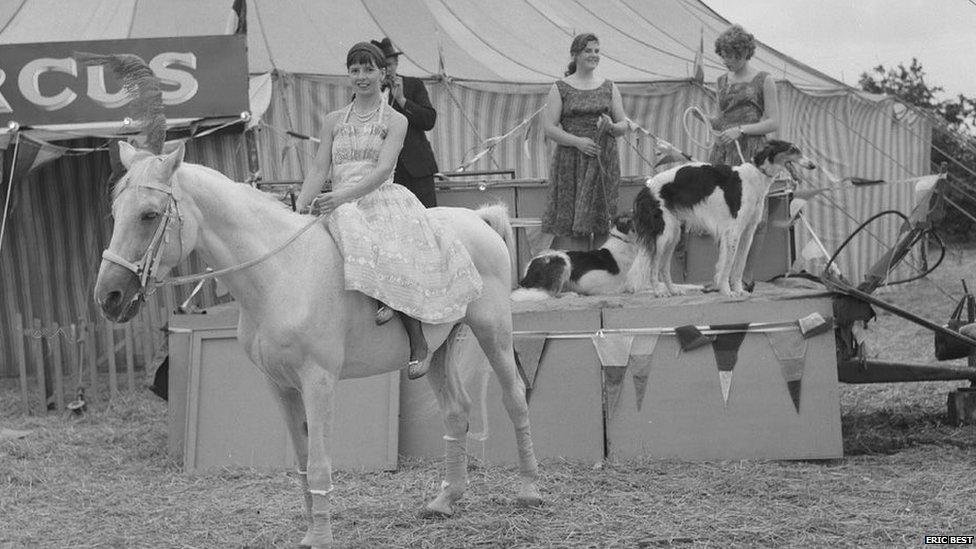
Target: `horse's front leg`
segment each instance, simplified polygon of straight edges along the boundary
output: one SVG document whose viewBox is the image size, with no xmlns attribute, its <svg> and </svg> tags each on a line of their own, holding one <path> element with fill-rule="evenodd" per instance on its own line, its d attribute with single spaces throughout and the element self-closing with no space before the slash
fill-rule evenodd
<svg viewBox="0 0 976 549">
<path fill-rule="evenodd" d="M 307 478 L 308 456 L 308 434 L 305 409 L 301 393 L 294 389 L 282 389 L 272 385 L 279 402 L 290 435 L 297 459 L 297 463 L 303 495 L 305 499 L 306 517 L 311 517 L 312 511 L 312 501 Z"/>
<path fill-rule="evenodd" d="M 307 501 L 310 500 L 310 526 L 301 544 L 314 548 L 329 546 L 333 541 L 331 518 L 330 495 L 333 489 L 330 451 L 333 445 L 332 430 L 334 415 L 334 398 L 338 367 L 329 369 L 316 365 L 309 368 L 311 373 L 302 380 L 302 398 L 305 410 L 308 436 L 307 482 L 308 492 Z"/>
</svg>

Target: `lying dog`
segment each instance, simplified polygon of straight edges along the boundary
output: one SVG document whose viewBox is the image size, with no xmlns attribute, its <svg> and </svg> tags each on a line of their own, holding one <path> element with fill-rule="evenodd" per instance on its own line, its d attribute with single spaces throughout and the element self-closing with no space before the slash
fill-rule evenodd
<svg viewBox="0 0 976 549">
<path fill-rule="evenodd" d="M 627 274 L 634 259 L 637 249 L 631 216 L 627 213 L 615 217 L 607 240 L 600 249 L 588 251 L 569 251 L 547 250 L 534 257 L 527 266 L 525 275 L 511 296 L 514 301 L 538 300 L 565 295 L 581 294 L 587 295 L 623 293 Z"/>
<path fill-rule="evenodd" d="M 717 290 L 727 296 L 744 295 L 742 276 L 756 228 L 761 219 L 767 192 L 775 177 L 794 163 L 810 170 L 815 167 L 794 144 L 771 139 L 750 162 L 734 167 L 701 163 L 693 163 L 675 167 L 650 178 L 635 199 L 633 216 L 639 251 L 628 275 L 627 291 L 652 290 L 658 296 L 683 294 L 673 283 L 671 276 L 671 258 L 680 238 L 682 223 L 710 234 L 719 242 L 719 254 L 714 281 Z"/>
</svg>

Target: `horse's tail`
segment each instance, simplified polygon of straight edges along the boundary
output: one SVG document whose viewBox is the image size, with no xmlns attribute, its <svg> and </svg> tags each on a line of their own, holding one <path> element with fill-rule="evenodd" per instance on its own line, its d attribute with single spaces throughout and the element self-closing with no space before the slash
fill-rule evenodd
<svg viewBox="0 0 976 549">
<path fill-rule="evenodd" d="M 494 204 L 481 206 L 476 212 L 493 230 L 501 236 L 507 247 L 509 252 L 510 263 L 514 268 L 516 256 L 515 242 L 515 238 L 509 215 L 507 206 L 502 203 L 496 203 Z"/>
</svg>

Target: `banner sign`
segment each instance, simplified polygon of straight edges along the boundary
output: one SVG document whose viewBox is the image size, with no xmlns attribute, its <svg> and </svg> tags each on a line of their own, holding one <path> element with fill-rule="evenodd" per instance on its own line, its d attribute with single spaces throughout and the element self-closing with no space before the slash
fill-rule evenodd
<svg viewBox="0 0 976 549">
<path fill-rule="evenodd" d="M 103 54 L 135 54 L 143 59 L 160 79 L 166 118 L 171 119 L 237 116 L 248 109 L 248 78 L 246 56 L 246 35 L 222 35 L 214 36 L 63 42 L 0 45 L 0 125 L 5 126 L 13 120 L 23 126 L 118 122 L 131 115 L 125 107 L 130 102 L 111 70 L 103 66 L 89 66 L 78 62 L 72 55 L 76 52 Z"/>
</svg>

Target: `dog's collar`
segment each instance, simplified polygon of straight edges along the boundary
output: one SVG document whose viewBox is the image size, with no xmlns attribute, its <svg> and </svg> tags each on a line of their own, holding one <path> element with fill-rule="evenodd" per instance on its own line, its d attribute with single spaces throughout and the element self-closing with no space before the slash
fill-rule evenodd
<svg viewBox="0 0 976 549">
<path fill-rule="evenodd" d="M 617 232 L 615 231 L 611 231 L 609 235 L 609 238 L 615 238 L 627 244 L 632 244 L 632 241 L 624 238 Z"/>
<path fill-rule="evenodd" d="M 765 176 L 768 178 L 773 178 L 774 176 L 765 171 L 762 166 L 756 166 L 759 171 Z"/>
</svg>

